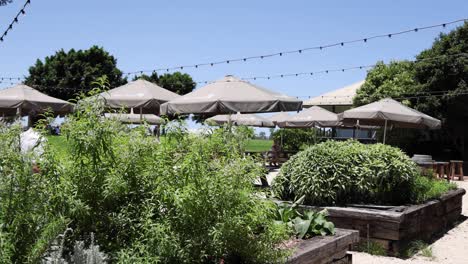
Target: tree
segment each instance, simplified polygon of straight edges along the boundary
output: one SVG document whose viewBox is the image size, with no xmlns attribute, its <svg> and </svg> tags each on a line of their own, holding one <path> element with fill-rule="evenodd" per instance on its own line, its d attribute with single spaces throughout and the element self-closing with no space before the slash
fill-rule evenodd
<svg viewBox="0 0 468 264">
<path fill-rule="evenodd" d="M 413 63 L 408 61 L 394 61 L 387 65 L 380 61 L 377 62 L 375 67 L 368 72 L 365 82 L 359 90 L 353 100 L 355 106 L 361 106 L 388 97 L 396 98 L 405 97 L 405 95 L 413 95 L 420 90 L 417 82 L 414 78 L 414 70 Z M 411 102 L 408 100 L 402 100 L 406 105 L 411 106 Z"/>
<path fill-rule="evenodd" d="M 259 132 L 259 136 L 258 134 L 259 139 L 266 139 L 266 132 L 263 131 Z"/>
<path fill-rule="evenodd" d="M 405 61 L 393 62 L 388 65 L 378 64 L 368 72 L 365 83 L 358 92 L 354 100 L 356 106 L 372 102 L 388 96 L 396 98 L 413 108 L 442 120 L 442 129 L 433 132 L 405 131 L 403 136 L 400 132 L 395 138 L 395 143 L 407 142 L 406 146 L 402 147 L 410 154 L 417 152 L 430 154 L 440 159 L 468 159 L 468 103 L 468 54 L 468 22 L 464 25 L 446 34 L 441 34 L 434 42 L 431 48 L 423 51 L 417 56 L 416 62 L 409 62 Z M 430 142 L 422 142 L 423 138 L 428 138 Z"/>
<path fill-rule="evenodd" d="M 126 79 L 122 79 L 122 71 L 117 68 L 117 59 L 102 48 L 103 47 L 93 46 L 86 50 L 78 50 L 72 49 L 67 52 L 62 49 L 58 51 L 53 55 L 45 58 L 44 62 L 39 59 L 36 61 L 35 65 L 29 68 L 29 76 L 26 77 L 25 84 L 29 85 L 51 96 L 66 100 L 75 98 L 77 93 L 89 91 L 93 87 L 92 84 L 96 79 L 105 75 L 109 82 L 110 87 L 116 87 L 126 83 Z"/>
<path fill-rule="evenodd" d="M 420 110 L 424 111 L 439 118 L 446 119 L 447 123 L 461 118 L 466 122 L 467 115 L 466 96 L 461 96 L 457 94 L 468 92 L 468 53 L 468 22 L 464 25 L 449 33 L 440 35 L 429 49 L 423 51 L 416 58 L 422 62 L 416 64 L 414 74 L 415 80 L 421 84 L 422 90 L 431 96 L 421 99 L 418 104 Z M 447 94 L 443 96 L 440 95 Z"/>
<path fill-rule="evenodd" d="M 140 78 L 154 83 L 164 88 L 180 95 L 183 95 L 191 92 L 195 88 L 196 84 L 193 80 L 189 74 L 179 72 L 169 73 L 164 74 L 160 76 L 155 72 L 150 75 L 146 75 L 144 74 L 140 76 L 135 76 L 133 80 L 139 79 Z"/>
<path fill-rule="evenodd" d="M 133 81 L 135 81 L 139 79 L 142 79 L 156 84 L 159 85 L 159 75 L 155 72 L 154 72 L 150 75 L 142 74 L 138 76 L 136 74 L 132 80 Z"/>
</svg>

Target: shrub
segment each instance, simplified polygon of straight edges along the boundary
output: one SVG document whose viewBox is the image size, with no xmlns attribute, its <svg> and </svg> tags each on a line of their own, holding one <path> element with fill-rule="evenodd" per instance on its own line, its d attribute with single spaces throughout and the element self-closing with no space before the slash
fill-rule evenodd
<svg viewBox="0 0 468 264">
<path fill-rule="evenodd" d="M 283 165 L 278 176 L 275 181 L 273 187 L 274 193 L 282 199 L 293 200 L 304 195 L 306 204 L 313 205 L 341 205 L 349 203 L 370 203 L 400 205 L 411 201 L 411 189 L 418 172 L 416 165 L 399 149 L 384 144 L 366 145 L 350 140 L 345 142 L 329 141 L 312 146 L 294 156 Z"/>
<path fill-rule="evenodd" d="M 71 191 L 70 227 L 74 230 L 65 249 L 66 253 L 73 251 L 73 241 L 85 241 L 89 233 L 94 233 L 97 242 L 113 262 L 126 263 L 200 263 L 239 262 L 260 263 L 281 261 L 286 253 L 276 246 L 288 237 L 287 228 L 274 222 L 274 204 L 258 197 L 254 192 L 253 180 L 263 173 L 263 167 L 252 159 L 243 156 L 242 147 L 245 134 L 242 130 L 217 129 L 205 134 L 190 134 L 184 125 L 175 120 L 164 127 L 165 135 L 160 142 L 154 137 L 147 135 L 145 127 L 129 130 L 115 120 L 102 119 L 103 103 L 100 98 L 91 98 L 81 102 L 63 126 L 62 130 L 67 139 L 69 155 L 64 158 L 61 172 Z"/>
<path fill-rule="evenodd" d="M 9 126 L 0 122 L 0 256 L 0 263 L 36 263 L 46 250 L 49 244 L 65 227 L 68 221 L 64 216 L 65 199 L 59 193 L 61 183 L 57 173 L 56 163 L 52 162 L 53 156 L 47 146 L 40 155 L 33 151 L 20 152 L 20 140 L 21 127 L 17 125 Z M 37 173 L 32 167 L 38 165 L 42 173 Z"/>
<path fill-rule="evenodd" d="M 250 159 L 241 157 L 240 153 L 230 140 L 236 140 L 234 135 L 228 135 L 225 131 L 216 130 L 214 134 L 207 136 L 190 136 L 187 141 L 177 153 L 171 153 L 175 142 L 166 141 L 152 152 L 150 159 L 157 161 L 149 165 L 148 172 L 153 176 L 156 183 L 150 197 L 146 198 L 141 205 L 134 205 L 121 213 L 119 218 L 124 220 L 122 224 L 138 227 L 132 235 L 127 247 L 120 250 L 118 257 L 120 263 L 158 262 L 165 263 L 218 263 L 222 260 L 229 263 L 247 262 L 252 263 L 277 262 L 285 254 L 274 246 L 287 237 L 286 228 L 273 222 L 273 204 L 255 196 L 253 192 L 252 180 L 260 174 L 260 168 Z M 138 218 L 131 215 L 136 212 L 140 214 Z"/>
<path fill-rule="evenodd" d="M 283 145 L 282 146 L 284 150 L 291 151 L 298 151 L 305 146 L 313 145 L 318 142 L 316 130 L 315 129 L 299 128 L 281 128 L 281 129 L 274 131 L 272 135 L 274 140 L 278 142 L 282 141 Z"/>
<path fill-rule="evenodd" d="M 456 184 L 448 182 L 444 180 L 440 180 L 423 176 L 416 177 L 412 191 L 413 196 L 411 200 L 417 203 L 421 203 L 432 199 L 439 198 L 443 194 L 450 190 L 457 188 Z"/>
</svg>

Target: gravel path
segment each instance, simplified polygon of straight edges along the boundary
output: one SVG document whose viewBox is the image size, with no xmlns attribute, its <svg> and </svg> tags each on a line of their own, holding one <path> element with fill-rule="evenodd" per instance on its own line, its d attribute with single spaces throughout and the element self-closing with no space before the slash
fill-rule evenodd
<svg viewBox="0 0 468 264">
<path fill-rule="evenodd" d="M 417 256 L 407 260 L 397 259 L 399 258 L 373 256 L 365 253 L 356 252 L 352 252 L 353 256 L 353 263 L 360 264 L 400 264 L 398 263 L 407 264 L 434 264 L 438 263 L 451 264 L 468 264 L 468 220 L 466 220 L 451 230 L 438 240 L 431 245 L 432 251 L 434 258 L 430 259 L 422 256 Z M 463 196 L 463 206 L 462 213 L 464 216 L 468 216 L 468 195 Z M 466 177 L 464 182 L 456 182 L 460 187 L 468 190 L 468 182 Z"/>
</svg>

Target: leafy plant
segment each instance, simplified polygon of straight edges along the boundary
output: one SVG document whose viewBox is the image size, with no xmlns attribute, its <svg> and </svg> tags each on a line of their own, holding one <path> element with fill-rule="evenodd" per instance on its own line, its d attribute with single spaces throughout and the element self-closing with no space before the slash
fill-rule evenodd
<svg viewBox="0 0 468 264">
<path fill-rule="evenodd" d="M 421 203 L 431 199 L 439 198 L 443 194 L 449 191 L 457 188 L 457 185 L 453 183 L 450 183 L 444 180 L 434 179 L 432 175 L 429 177 L 422 176 L 418 176 L 415 178 L 414 185 L 412 191 L 413 196 L 412 200 L 417 203 Z"/>
<path fill-rule="evenodd" d="M 296 217 L 292 222 L 296 233 L 299 238 L 303 238 L 310 237 L 318 235 L 322 236 L 329 235 L 333 235 L 335 232 L 335 227 L 333 223 L 325 219 L 326 211 L 315 212 L 311 211 L 306 211 L 303 215 L 303 217 Z"/>
<path fill-rule="evenodd" d="M 292 204 L 283 202 L 277 205 L 277 209 L 275 214 L 276 221 L 284 223 L 293 230 L 295 236 L 301 239 L 310 237 L 318 235 L 322 236 L 335 234 L 335 227 L 333 223 L 326 220 L 326 209 L 319 212 L 310 211 L 308 210 L 301 213 L 297 208 L 298 205 L 302 203 L 305 197 L 303 196 L 296 201 Z"/>
<path fill-rule="evenodd" d="M 94 233 L 100 246 L 113 262 L 122 263 L 218 263 L 222 261 L 229 263 L 247 262 L 252 263 L 281 262 L 289 252 L 281 250 L 277 245 L 288 237 L 287 227 L 274 221 L 273 210 L 274 204 L 257 196 L 252 183 L 265 169 L 253 159 L 243 155 L 243 144 L 247 138 L 241 130 L 217 129 L 208 133 L 194 134 L 189 133 L 184 123 L 178 120 L 173 121 L 164 126 L 165 135 L 159 140 L 146 134 L 145 127 L 130 130 L 115 120 L 102 119 L 101 114 L 105 106 L 100 97 L 92 97 L 81 101 L 62 127 L 70 155 L 63 157 L 60 177 L 67 183 L 69 210 L 67 215 L 71 220 L 70 226 L 74 231 L 69 240 L 64 246 L 64 252 L 73 252 L 73 241 L 84 241 L 89 233 Z M 100 87 L 106 83 L 101 80 Z"/>
<path fill-rule="evenodd" d="M 418 173 L 416 166 L 407 156 L 398 149 L 383 144 L 366 145 L 350 140 L 345 142 L 329 141 L 312 146 L 294 156 L 287 162 L 283 166 L 273 185 L 273 189 L 276 195 L 282 199 L 293 200 L 297 197 L 305 195 L 305 204 L 314 205 L 327 205 L 353 203 L 404 204 L 411 200 L 410 192 L 414 179 Z"/>
<path fill-rule="evenodd" d="M 53 156 L 46 145 L 41 153 L 33 151 L 21 151 L 20 135 L 21 127 L 17 124 L 9 126 L 0 122 L 0 235 L 0 259 L 2 263 L 36 263 L 50 243 L 66 224 L 67 220 L 64 214 L 66 210 L 65 201 L 59 193 L 61 181 L 57 174 L 59 169 L 53 161 Z"/>
</svg>

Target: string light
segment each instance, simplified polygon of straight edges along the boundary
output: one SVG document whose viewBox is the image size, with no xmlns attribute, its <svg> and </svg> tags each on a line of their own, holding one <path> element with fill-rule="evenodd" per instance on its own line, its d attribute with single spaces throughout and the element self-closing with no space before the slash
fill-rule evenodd
<svg viewBox="0 0 468 264">
<path fill-rule="evenodd" d="M 356 70 L 361 70 L 375 67 L 378 64 L 371 64 L 369 65 L 363 65 L 341 68 L 329 69 L 307 72 L 288 73 L 269 75 L 260 76 L 242 77 L 239 79 L 243 82 L 250 80 L 257 80 L 262 79 L 269 80 L 273 79 L 289 77 L 312 76 L 322 74 L 326 74 L 338 72 L 342 73 L 347 71 Z M 461 57 L 462 56 L 468 57 L 468 53 L 455 53 L 457 54 L 443 55 L 432 57 L 411 61 L 413 63 L 419 63 L 429 61 L 437 60 L 443 58 Z M 205 81 L 192 82 L 193 85 L 214 83 L 217 82 L 225 82 L 223 81 Z M 57 88 L 63 90 L 83 91 L 82 89 L 76 88 L 64 87 L 66 88 Z M 18 77 L 2 77 L 6 80 L 12 80 Z M 169 83 L 166 85 L 179 85 L 182 83 L 178 81 L 177 83 Z M 136 79 L 139 77 L 135 73 L 134 78 Z M 383 63 L 383 65 L 387 65 L 390 63 Z"/>
<path fill-rule="evenodd" d="M 342 47 L 346 44 L 361 43 L 366 43 L 372 40 L 379 39 L 392 38 L 393 36 L 419 32 L 425 30 L 442 27 L 444 29 L 447 25 L 456 24 L 463 22 L 468 21 L 468 18 L 464 18 L 456 20 L 439 24 L 432 25 L 421 27 L 413 28 L 406 30 L 395 32 L 370 36 L 353 40 L 341 41 L 334 43 L 323 45 L 293 50 L 276 52 L 277 53 L 264 54 L 252 56 L 241 58 L 227 59 L 211 62 L 192 64 L 194 65 L 184 65 L 169 67 L 160 68 L 151 70 L 143 70 L 143 72 L 157 72 L 164 71 L 168 72 L 171 70 L 177 70 L 183 68 L 199 68 L 203 66 L 212 66 L 222 64 L 229 64 L 235 62 L 243 62 L 250 61 L 255 59 L 259 59 L 261 60 L 265 58 L 276 57 L 282 57 L 287 54 L 302 54 L 306 51 L 317 50 L 321 50 L 334 47 Z M 126 72 L 125 74 L 129 76 L 133 74 L 141 72 L 141 71 Z"/>
<path fill-rule="evenodd" d="M 0 77 L 0 79 L 1 81 L 6 80 L 11 80 L 9 81 L 13 80 L 17 80 L 19 81 L 25 78 L 23 77 Z"/>
<path fill-rule="evenodd" d="M 19 17 L 26 14 L 25 10 L 28 5 L 30 5 L 31 1 L 29 0 L 27 0 L 23 6 L 13 19 L 12 21 L 7 28 L 0 37 L 0 42 L 3 42 L 8 33 L 13 29 L 13 24 L 19 22 Z"/>
<path fill-rule="evenodd" d="M 412 93 L 401 93 L 401 95 L 405 95 L 404 97 L 392 98 L 395 99 L 403 98 L 420 97 L 441 96 L 449 96 L 455 94 L 463 94 L 468 93 L 468 90 L 464 90 L 453 93 L 455 91 L 446 90 L 442 90 L 444 91 L 421 91 Z M 330 98 L 347 99 L 352 98 L 356 95 L 323 95 L 321 96 L 315 96 L 314 98 Z M 311 96 L 309 95 L 299 95 L 296 97 L 305 98 L 311 98 Z"/>
</svg>

